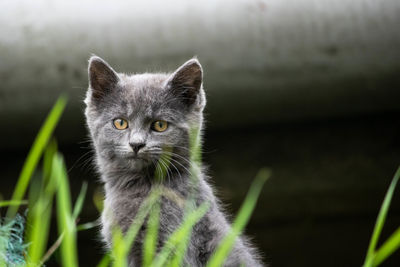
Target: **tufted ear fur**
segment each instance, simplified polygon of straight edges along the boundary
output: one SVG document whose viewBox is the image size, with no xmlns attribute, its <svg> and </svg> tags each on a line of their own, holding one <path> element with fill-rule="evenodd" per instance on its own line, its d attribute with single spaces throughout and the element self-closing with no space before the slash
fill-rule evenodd
<svg viewBox="0 0 400 267">
<path fill-rule="evenodd" d="M 93 55 L 89 60 L 89 65 L 88 69 L 89 77 L 89 87 L 91 90 L 91 95 L 94 100 L 100 100 L 103 98 L 114 89 L 119 80 L 118 74 L 109 66 L 109 64 L 99 57 Z"/>
<path fill-rule="evenodd" d="M 203 73 L 201 65 L 197 59 L 193 58 L 186 62 L 175 71 L 171 76 L 168 81 L 168 86 L 172 93 L 178 98 L 188 107 L 190 107 L 197 102 L 199 106 L 204 105 L 204 93 L 200 91 L 202 91 L 202 77 Z"/>
</svg>

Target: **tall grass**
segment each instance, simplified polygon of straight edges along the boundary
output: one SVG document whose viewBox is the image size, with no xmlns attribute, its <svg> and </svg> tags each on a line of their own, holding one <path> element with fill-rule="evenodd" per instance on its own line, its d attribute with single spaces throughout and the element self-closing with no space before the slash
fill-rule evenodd
<svg viewBox="0 0 400 267">
<path fill-rule="evenodd" d="M 394 191 L 400 177 L 400 166 L 396 172 L 393 178 L 385 197 L 378 215 L 368 249 L 365 261 L 363 267 L 371 267 L 378 266 L 386 259 L 396 251 L 400 246 L 400 226 L 397 229 L 379 249 L 376 249 L 377 243 L 385 222 Z"/>
<path fill-rule="evenodd" d="M 65 107 L 66 103 L 66 97 L 60 97 L 50 112 L 34 142 L 26 160 L 24 164 L 12 197 L 12 201 L 21 201 L 27 189 L 28 185 L 33 173 L 35 170 L 43 152 L 58 122 Z M 17 210 L 19 205 L 13 205 L 8 209 L 6 217 L 11 218 L 15 216 Z"/>
<path fill-rule="evenodd" d="M 60 265 L 67 267 L 79 266 L 77 236 L 79 231 L 92 228 L 97 224 L 91 222 L 77 226 L 77 220 L 83 205 L 88 184 L 84 183 L 74 205 L 71 197 L 68 178 L 64 161 L 62 156 L 57 150 L 56 142 L 51 137 L 65 107 L 66 103 L 66 97 L 60 97 L 50 112 L 39 132 L 34 142 L 23 167 L 11 199 L 0 201 L 0 207 L 8 207 L 7 212 L 0 225 L 0 266 L 43 266 L 56 250 L 60 250 Z M 210 203 L 205 202 L 198 206 L 194 202 L 195 197 L 194 193 L 186 200 L 182 200 L 172 192 L 167 190 L 159 182 L 160 186 L 155 186 L 147 198 L 141 205 L 132 224 L 125 234 L 117 227 L 113 230 L 113 244 L 109 253 L 99 260 L 98 267 L 115 266 L 124 267 L 128 266 L 127 257 L 143 224 L 148 224 L 143 244 L 143 266 L 168 266 L 175 267 L 182 266 L 193 228 L 209 209 Z M 221 266 L 229 254 L 236 239 L 240 235 L 250 218 L 255 206 L 263 185 L 270 175 L 267 169 L 262 169 L 257 175 L 232 225 L 231 230 L 221 242 L 207 264 L 208 267 Z M 400 227 L 378 250 L 376 247 L 386 216 L 396 184 L 400 176 L 400 167 L 390 186 L 380 211 L 367 254 L 364 267 L 378 266 L 400 246 Z M 168 197 L 178 202 L 185 212 L 181 225 L 169 236 L 161 249 L 157 251 L 161 196 Z M 198 175 L 201 162 L 201 151 L 199 130 L 194 130 L 190 137 L 193 180 Z M 54 202 L 59 236 L 55 243 L 49 245 L 48 238 Z M 169 162 L 168 149 L 157 169 L 155 180 L 162 181 L 165 177 Z M 26 216 L 25 232 L 23 232 L 23 218 L 17 213 L 21 205 L 28 208 Z M 42 158 L 42 167 L 38 169 L 38 164 Z M 24 199 L 27 191 L 29 191 L 28 198 Z"/>
<path fill-rule="evenodd" d="M 62 96 L 57 101 L 48 115 L 35 140 L 24 164 L 11 200 L 0 202 L 0 206 L 8 206 L 7 213 L 0 226 L 0 266 L 42 266 L 61 245 L 61 258 L 63 266 L 78 266 L 77 244 L 76 239 L 77 228 L 75 222 L 83 203 L 83 199 L 86 192 L 82 190 L 72 213 L 71 200 L 67 172 L 61 154 L 57 152 L 57 147 L 55 141 L 50 141 L 54 130 L 59 120 L 67 102 L 66 97 Z M 56 210 L 60 236 L 55 244 L 49 246 L 48 239 L 53 202 L 56 199 Z M 17 214 L 20 205 L 28 205 L 27 219 L 25 230 L 17 233 L 14 230 L 17 218 L 22 217 Z M 28 200 L 22 200 L 29 186 L 30 187 Z M 42 158 L 43 166 L 38 172 L 38 164 Z M 26 241 L 20 244 L 13 243 L 14 239 Z M 35 179 L 31 179 L 36 171 Z M 15 261 L 22 257 L 23 261 Z"/>
<path fill-rule="evenodd" d="M 36 168 L 59 120 L 67 102 L 66 97 L 60 97 L 55 104 L 47 117 L 36 138 L 30 150 L 19 177 L 11 200 L 9 201 L 15 204 L 8 207 L 6 218 L 2 221 L 12 226 L 20 204 L 24 203 L 23 198 Z M 40 264 L 40 259 L 46 246 L 48 231 L 48 227 L 51 211 L 51 203 L 54 192 L 51 190 L 41 191 L 36 191 L 39 187 L 37 183 L 33 183 L 28 205 L 30 208 L 27 216 L 29 225 L 27 232 L 26 242 L 29 246 L 28 253 L 24 262 L 27 266 L 36 266 Z M 0 266 L 6 266 L 18 264 L 12 261 L 20 253 L 24 253 L 24 251 L 14 250 L 14 246 L 10 245 L 10 240 L 13 234 L 11 230 L 5 230 L 2 234 L 2 238 L 4 242 L 0 242 Z M 41 182 L 45 182 L 50 177 L 45 177 L 49 170 L 47 165 L 43 171 L 43 178 Z M 49 157 L 45 157 L 45 163 L 48 164 Z M 50 154 L 51 146 L 47 155 Z M 3 201 L 0 205 L 5 204 Z M 52 183 L 50 180 L 46 182 Z M 22 239 L 22 232 L 20 237 Z"/>
</svg>

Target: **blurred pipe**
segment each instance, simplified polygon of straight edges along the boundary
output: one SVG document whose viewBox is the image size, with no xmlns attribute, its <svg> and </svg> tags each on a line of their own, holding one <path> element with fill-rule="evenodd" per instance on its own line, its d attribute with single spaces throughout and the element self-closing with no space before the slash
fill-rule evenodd
<svg viewBox="0 0 400 267">
<path fill-rule="evenodd" d="M 72 143 L 82 136 L 82 101 L 87 84 L 86 69 L 87 60 L 92 52 L 104 58 L 118 71 L 135 72 L 172 70 L 194 55 L 198 56 L 205 70 L 205 87 L 208 93 L 209 124 L 211 128 L 264 124 L 275 121 L 311 119 L 386 111 L 398 111 L 400 56 L 400 0 L 328 0 L 324 1 L 296 0 L 253 0 L 228 1 L 220 0 L 192 1 L 177 0 L 173 1 L 78 1 L 46 0 L 36 1 L 22 0 L 16 1 L 6 0 L 0 2 L 0 120 L 2 127 L 0 142 L 1 146 L 14 145 L 2 137 L 11 135 L 22 137 L 33 134 L 49 108 L 60 93 L 67 91 L 71 97 L 68 111 L 62 124 L 61 138 Z M 20 138 L 19 142 L 25 143 L 25 139 Z"/>
</svg>

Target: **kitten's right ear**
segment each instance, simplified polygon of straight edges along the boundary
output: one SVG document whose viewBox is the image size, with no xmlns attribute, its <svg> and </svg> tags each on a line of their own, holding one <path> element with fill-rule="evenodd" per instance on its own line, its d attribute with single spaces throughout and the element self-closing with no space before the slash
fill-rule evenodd
<svg viewBox="0 0 400 267">
<path fill-rule="evenodd" d="M 171 76 L 167 82 L 171 92 L 178 98 L 188 107 L 192 107 L 197 102 L 197 107 L 201 109 L 204 108 L 205 102 L 204 92 L 202 88 L 202 78 L 203 74 L 202 68 L 199 62 L 196 58 L 192 58 L 186 62 L 175 71 Z"/>
<path fill-rule="evenodd" d="M 100 100 L 109 93 L 111 92 L 118 82 L 119 78 L 117 73 L 109 66 L 109 64 L 99 57 L 93 55 L 89 60 L 88 72 L 89 74 L 89 88 L 91 88 L 92 96 L 94 100 Z"/>
</svg>

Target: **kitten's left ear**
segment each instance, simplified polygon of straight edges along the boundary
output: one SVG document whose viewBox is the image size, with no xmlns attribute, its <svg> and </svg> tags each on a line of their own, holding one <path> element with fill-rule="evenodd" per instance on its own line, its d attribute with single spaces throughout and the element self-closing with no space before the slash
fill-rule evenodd
<svg viewBox="0 0 400 267">
<path fill-rule="evenodd" d="M 202 87 L 202 79 L 203 73 L 201 65 L 197 59 L 193 58 L 186 62 L 173 73 L 167 83 L 167 85 L 173 94 L 181 100 L 186 106 L 190 107 L 197 102 L 197 106 L 200 108 L 204 107 L 205 103 L 205 99 L 204 94 Z"/>
<path fill-rule="evenodd" d="M 89 60 L 89 65 L 88 69 L 89 77 L 89 86 L 92 90 L 92 97 L 96 100 L 100 100 L 102 99 L 115 88 L 119 80 L 118 74 L 115 72 L 109 64 L 99 57 L 93 55 Z"/>
</svg>

